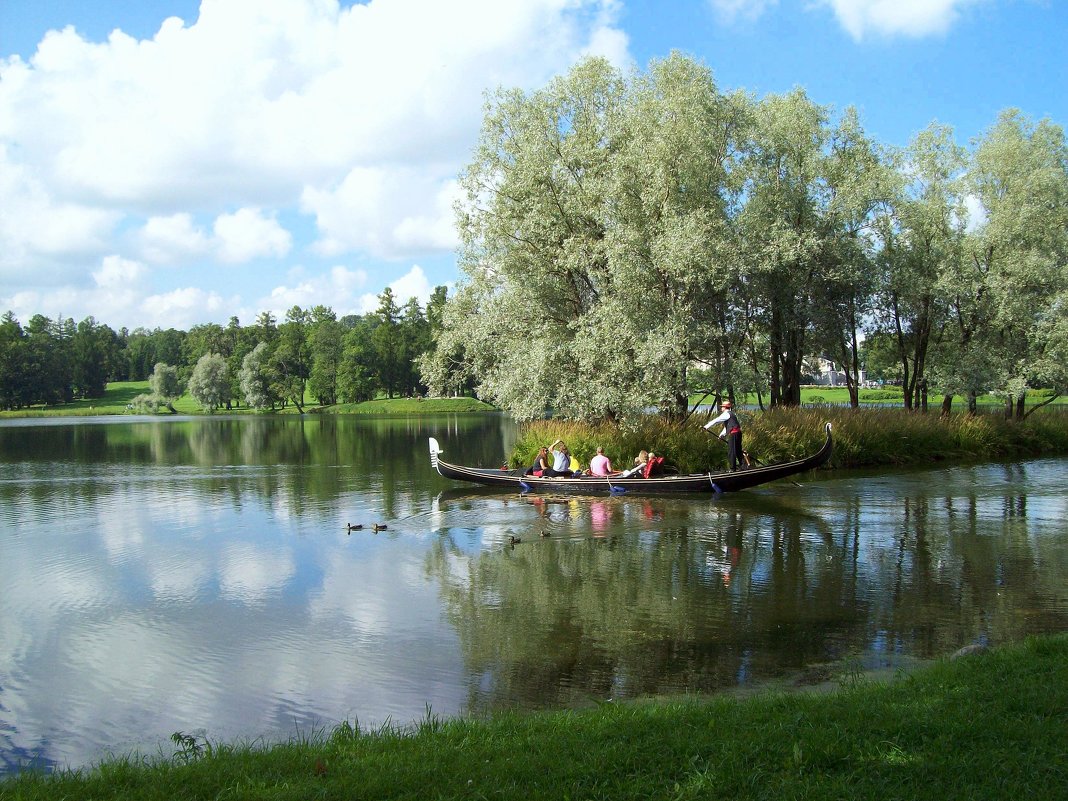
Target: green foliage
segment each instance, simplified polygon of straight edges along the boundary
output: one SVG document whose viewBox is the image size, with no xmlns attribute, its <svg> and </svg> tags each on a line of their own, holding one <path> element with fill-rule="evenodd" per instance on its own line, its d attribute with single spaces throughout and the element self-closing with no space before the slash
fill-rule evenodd
<svg viewBox="0 0 1068 801">
<path fill-rule="evenodd" d="M 923 464 L 942 459 L 991 459 L 1068 453 L 1068 417 L 1061 415 L 1038 415 L 1008 425 L 1000 416 L 957 414 L 944 419 L 936 415 L 909 413 L 901 409 L 854 409 L 826 406 L 818 408 L 779 407 L 760 413 L 741 411 L 744 448 L 756 459 L 765 464 L 794 460 L 812 453 L 824 442 L 823 423 L 832 422 L 834 441 L 833 468 L 902 464 Z M 621 425 L 552 420 L 534 421 L 523 425 L 509 461 L 512 466 L 531 465 L 539 447 L 560 438 L 585 466 L 600 444 L 615 467 L 627 467 L 640 450 L 653 450 L 683 472 L 701 472 L 725 467 L 726 447 L 702 428 L 705 417 L 682 424 L 655 414 Z"/>
<path fill-rule="evenodd" d="M 903 398 L 903 393 L 901 389 L 888 388 L 890 389 L 870 390 L 861 390 L 859 394 L 860 402 L 891 401 L 901 402 Z"/>
<path fill-rule="evenodd" d="M 331 309 L 319 305 L 309 311 L 293 306 L 280 326 L 270 312 L 261 313 L 252 326 L 242 327 L 234 316 L 225 328 L 212 322 L 195 326 L 187 333 L 173 329 L 115 331 L 90 317 L 75 326 L 74 320 L 52 320 L 36 314 L 24 328 L 10 311 L 0 317 L 0 411 L 46 405 L 53 408 L 104 397 L 109 382 L 150 379 L 158 363 L 174 368 L 174 373 L 160 398 L 178 398 L 203 355 L 218 354 L 226 361 L 229 389 L 217 391 L 215 402 L 207 397 L 204 408 L 211 409 L 214 402 L 231 408 L 232 399 L 246 396 L 240 381 L 245 360 L 260 342 L 265 347 L 255 358 L 257 380 L 266 384 L 254 388 L 259 408 L 304 407 L 309 390 L 320 405 L 373 398 L 388 379 L 396 393 L 408 396 L 425 392 L 417 367 L 422 356 L 434 348 L 431 332 L 439 328 L 447 293 L 445 287 L 437 287 L 432 297 L 434 324 L 413 297 L 403 307 L 391 306 L 389 337 L 374 334 L 384 319 L 377 315 L 353 316 L 339 322 Z M 387 339 L 389 358 L 384 362 L 374 350 Z"/>
<path fill-rule="evenodd" d="M 221 354 L 209 353 L 200 357 L 195 366 L 187 386 L 188 392 L 204 410 L 213 411 L 225 405 L 230 399 L 230 381 L 227 362 Z"/>
<path fill-rule="evenodd" d="M 247 405 L 255 409 L 262 409 L 273 408 L 277 400 L 274 390 L 273 377 L 269 368 L 269 350 L 266 342 L 261 342 L 244 357 L 239 375 L 241 391 Z"/>
<path fill-rule="evenodd" d="M 680 418 L 686 391 L 698 386 L 724 394 L 767 389 L 772 406 L 800 404 L 803 361 L 814 354 L 831 357 L 857 386 L 863 360 L 871 375 L 904 382 L 903 405 L 918 409 L 931 392 L 965 395 L 970 409 L 985 390 L 1018 400 L 1029 386 L 1068 388 L 1068 282 L 1063 255 L 1068 249 L 1068 153 L 1060 127 L 1009 110 L 970 152 L 954 143 L 952 129 L 934 123 L 901 151 L 880 147 L 866 135 L 853 108 L 836 119 L 799 89 L 759 99 L 720 93 L 705 66 L 677 53 L 627 77 L 597 58 L 580 64 L 539 91 L 499 90 L 487 106 L 479 146 L 461 181 L 467 199 L 458 214 L 465 280 L 446 308 L 435 351 L 421 363 L 424 379 L 437 395 L 471 384 L 518 419 L 537 419 L 550 407 L 557 416 L 593 420 L 635 416 L 652 406 Z M 686 374 L 699 365 L 701 377 L 691 382 Z"/>
</svg>

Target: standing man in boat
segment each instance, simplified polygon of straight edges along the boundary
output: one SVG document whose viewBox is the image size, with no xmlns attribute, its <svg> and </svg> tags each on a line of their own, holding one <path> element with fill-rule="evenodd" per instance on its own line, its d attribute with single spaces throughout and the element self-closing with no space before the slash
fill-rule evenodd
<svg viewBox="0 0 1068 801">
<path fill-rule="evenodd" d="M 733 410 L 733 406 L 730 400 L 724 400 L 721 405 L 721 413 L 703 426 L 710 432 L 715 425 L 723 424 L 723 429 L 718 435 L 720 439 L 725 439 L 728 447 L 728 459 L 729 469 L 732 473 L 737 470 L 739 465 L 743 463 L 742 432 L 739 421 Z"/>
</svg>

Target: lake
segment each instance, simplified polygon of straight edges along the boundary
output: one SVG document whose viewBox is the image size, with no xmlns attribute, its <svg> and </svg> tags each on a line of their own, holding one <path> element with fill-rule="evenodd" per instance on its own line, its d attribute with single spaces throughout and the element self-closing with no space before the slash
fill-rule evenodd
<svg viewBox="0 0 1068 801">
<path fill-rule="evenodd" d="M 640 697 L 808 685 L 870 670 L 903 670 L 977 642 L 995 644 L 1068 629 L 1068 458 L 906 471 L 811 475 L 734 495 L 675 498 L 522 496 L 447 482 L 431 470 L 426 438 L 436 436 L 450 462 L 498 466 L 515 441 L 516 427 L 506 417 L 490 414 L 410 418 L 308 416 L 3 420 L 0 432 L 0 775 L 29 767 L 86 766 L 110 754 L 170 755 L 175 731 L 222 741 L 274 741 L 326 731 L 346 719 L 367 728 L 440 716 L 488 714 L 496 710 L 558 708 Z"/>
</svg>

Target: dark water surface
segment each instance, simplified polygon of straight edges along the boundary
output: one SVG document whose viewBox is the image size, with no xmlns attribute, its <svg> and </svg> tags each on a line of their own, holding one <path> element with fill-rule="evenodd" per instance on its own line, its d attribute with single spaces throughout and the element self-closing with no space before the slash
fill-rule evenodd
<svg viewBox="0 0 1068 801">
<path fill-rule="evenodd" d="M 721 498 L 523 497 L 449 483 L 430 470 L 426 437 L 438 437 L 449 461 L 496 466 L 514 441 L 514 425 L 498 415 L 424 417 L 131 418 L 0 422 L 0 775 L 27 767 L 84 766 L 112 753 L 170 754 L 172 732 L 196 733 L 214 740 L 282 740 L 356 719 L 364 726 L 415 721 L 427 715 L 479 714 L 503 708 L 552 708 L 603 700 L 802 682 L 854 670 L 904 667 L 978 641 L 995 644 L 1068 628 L 1068 460 L 805 478 Z"/>
</svg>

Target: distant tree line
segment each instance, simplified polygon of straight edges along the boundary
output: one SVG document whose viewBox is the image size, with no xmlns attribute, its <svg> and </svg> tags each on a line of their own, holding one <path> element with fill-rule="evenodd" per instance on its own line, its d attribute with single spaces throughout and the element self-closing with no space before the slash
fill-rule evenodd
<svg viewBox="0 0 1068 801">
<path fill-rule="evenodd" d="M 446 287 L 436 287 L 425 309 L 414 298 L 400 306 L 389 287 L 380 294 L 376 312 L 338 318 L 332 309 L 319 305 L 307 311 L 294 305 L 281 323 L 270 312 L 262 312 L 251 325 L 242 326 L 235 316 L 224 326 L 208 322 L 189 329 L 113 329 L 90 316 L 80 322 L 35 315 L 23 326 L 10 311 L 0 317 L 0 409 L 13 409 L 102 397 L 109 381 L 150 381 L 150 390 L 136 400 L 138 406 L 153 409 L 168 407 L 187 390 L 206 409 L 302 407 L 306 394 L 322 405 L 368 400 L 381 394 L 391 397 L 423 394 L 426 390 L 415 361 L 430 349 L 446 303 Z"/>
<path fill-rule="evenodd" d="M 772 405 L 798 405 L 806 358 L 825 355 L 844 370 L 853 405 L 858 404 L 864 341 L 902 385 L 905 407 L 925 410 L 929 390 L 943 393 L 946 412 L 957 395 L 974 411 L 977 395 L 994 392 L 1020 417 L 1027 388 L 1068 388 L 1068 152 L 1061 127 L 1008 110 L 967 150 L 954 142 L 952 129 L 933 123 L 902 149 L 880 145 L 866 133 L 852 107 L 835 118 L 800 89 L 762 99 L 718 90 L 709 68 L 680 53 L 625 75 L 602 59 L 589 59 L 537 92 L 503 88 L 488 102 L 478 147 L 459 180 L 465 195 L 458 217 L 464 280 L 448 303 L 437 349 L 421 363 L 425 379 L 435 394 L 472 382 L 481 396 L 523 418 L 541 417 L 547 407 L 567 417 L 614 419 L 655 407 L 684 416 L 698 370 L 714 394 L 758 393 Z"/>
</svg>

